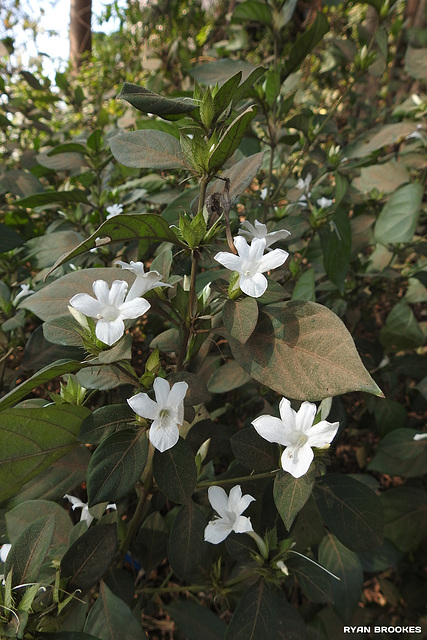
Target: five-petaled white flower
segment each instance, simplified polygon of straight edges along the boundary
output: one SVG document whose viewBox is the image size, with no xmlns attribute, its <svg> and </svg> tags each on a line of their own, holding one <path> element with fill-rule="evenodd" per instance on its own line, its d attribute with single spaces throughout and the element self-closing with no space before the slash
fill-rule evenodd
<svg viewBox="0 0 427 640">
<path fill-rule="evenodd" d="M 135 274 L 136 278 L 131 287 L 127 295 L 126 300 L 129 301 L 141 296 L 143 296 L 149 291 L 158 287 L 169 287 L 173 286 L 161 281 L 161 274 L 155 270 L 146 272 L 144 270 L 144 264 L 141 262 L 137 262 L 131 261 L 128 263 L 119 260 L 114 263 L 122 268 Z"/>
<path fill-rule="evenodd" d="M 253 529 L 250 518 L 241 515 L 255 498 L 248 494 L 242 496 L 242 491 L 240 485 L 236 485 L 230 490 L 229 497 L 220 486 L 210 486 L 208 490 L 208 497 L 212 507 L 221 516 L 209 522 L 205 529 L 204 536 L 204 540 L 213 544 L 220 544 L 231 532 L 240 533 L 247 533 L 253 531 Z"/>
<path fill-rule="evenodd" d="M 179 426 L 182 426 L 184 414 L 184 400 L 188 387 L 187 383 L 182 381 L 173 384 L 172 389 L 167 381 L 159 377 L 157 377 L 153 385 L 156 401 L 152 400 L 146 393 L 139 393 L 128 400 L 128 403 L 136 414 L 141 417 L 149 419 L 153 421 L 149 431 L 149 438 L 154 447 L 161 452 L 163 452 L 173 447 L 177 442 L 179 438 Z"/>
<path fill-rule="evenodd" d="M 110 219 L 122 213 L 123 211 L 123 206 L 120 204 L 114 204 L 107 207 L 106 210 L 108 214 L 106 218 L 106 220 Z"/>
<path fill-rule="evenodd" d="M 30 290 L 30 285 L 26 284 L 22 284 L 21 286 L 20 284 L 21 290 L 15 297 L 13 301 L 13 305 L 16 306 L 19 300 L 24 297 L 34 293 L 34 292 L 31 288 Z"/>
<path fill-rule="evenodd" d="M 110 346 L 119 340 L 125 332 L 124 320 L 137 318 L 145 314 L 150 307 L 149 302 L 144 299 L 125 300 L 128 284 L 121 279 L 113 282 L 110 290 L 106 281 L 96 280 L 92 286 L 96 299 L 85 293 L 77 294 L 71 298 L 70 305 L 85 315 L 97 319 L 95 332 L 98 339 Z"/>
<path fill-rule="evenodd" d="M 317 200 L 317 205 L 321 208 L 325 208 L 323 209 L 330 207 L 333 203 L 334 202 L 333 199 L 329 199 L 325 197 L 323 197 Z"/>
<path fill-rule="evenodd" d="M 92 522 L 94 517 L 90 514 L 88 504 L 83 502 L 78 498 L 69 494 L 65 494 L 63 497 L 69 500 L 72 506 L 73 512 L 77 508 L 81 508 L 82 510 L 80 518 L 80 521 L 86 521 L 88 528 Z M 106 506 L 105 510 L 110 509 L 118 510 L 115 503 L 111 503 Z"/>
<path fill-rule="evenodd" d="M 268 282 L 263 273 L 280 266 L 285 262 L 289 254 L 285 251 L 280 249 L 275 249 L 264 255 L 263 254 L 266 247 L 266 239 L 254 238 L 249 246 L 246 239 L 241 236 L 234 237 L 234 244 L 238 252 L 238 255 L 227 252 L 219 252 L 214 257 L 217 261 L 228 269 L 239 273 L 240 277 L 236 285 L 247 295 L 251 297 L 257 298 L 263 295 L 267 288 Z"/>
<path fill-rule="evenodd" d="M 255 419 L 252 423 L 259 435 L 270 442 L 277 443 L 285 447 L 281 457 L 282 468 L 296 478 L 303 476 L 308 471 L 314 456 L 312 447 L 323 448 L 330 444 L 336 434 L 339 427 L 339 422 L 332 423 L 322 420 L 313 426 L 317 408 L 315 404 L 308 402 L 303 402 L 298 412 L 293 411 L 289 400 L 283 398 L 279 405 L 280 419 L 269 415 L 263 415 Z"/>
<path fill-rule="evenodd" d="M 245 220 L 242 224 L 242 228 L 238 232 L 240 236 L 243 236 L 249 240 L 253 240 L 254 238 L 265 239 L 267 249 L 274 243 L 287 238 L 290 234 L 290 232 L 286 230 L 281 230 L 270 232 L 268 232 L 266 225 L 256 220 L 255 221 L 253 226 L 249 221 Z"/>
</svg>

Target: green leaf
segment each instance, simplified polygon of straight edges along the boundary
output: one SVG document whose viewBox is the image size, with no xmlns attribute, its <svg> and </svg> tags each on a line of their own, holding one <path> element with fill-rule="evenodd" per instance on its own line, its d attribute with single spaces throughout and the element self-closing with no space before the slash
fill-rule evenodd
<svg viewBox="0 0 427 640">
<path fill-rule="evenodd" d="M 350 220 L 347 212 L 343 209 L 338 209 L 332 219 L 330 224 L 324 226 L 320 229 L 319 233 L 323 256 L 323 260 L 326 272 L 329 278 L 338 288 L 341 293 L 344 293 L 344 285 L 350 262 L 351 248 L 351 231 Z"/>
<path fill-rule="evenodd" d="M 209 392 L 214 393 L 225 393 L 229 391 L 241 387 L 252 379 L 242 368 L 239 363 L 234 360 L 231 360 L 220 367 L 214 372 L 209 381 L 207 387 Z"/>
<path fill-rule="evenodd" d="M 411 133 L 415 130 L 414 123 L 407 121 L 390 124 L 374 128 L 361 136 L 344 149 L 343 153 L 345 157 L 352 159 L 365 157 L 382 148 L 394 145 L 402 141 Z"/>
<path fill-rule="evenodd" d="M 86 240 L 78 245 L 75 249 L 61 257 L 55 264 L 49 273 L 65 262 L 97 246 L 97 238 L 102 238 L 102 245 L 112 242 L 128 242 L 132 240 L 147 240 L 151 242 L 160 242 L 165 241 L 177 244 L 181 244 L 176 236 L 169 226 L 168 222 L 159 216 L 154 214 L 122 214 L 106 221 Z M 123 270 L 118 271 L 115 267 L 116 279 L 127 279 Z M 75 273 L 66 275 L 75 275 L 79 272 L 74 272 Z M 133 281 L 134 277 L 130 280 Z"/>
<path fill-rule="evenodd" d="M 97 640 L 117 640 L 125 637 L 134 640 L 145 640 L 147 637 L 140 624 L 132 611 L 126 603 L 112 592 L 103 581 L 100 585 L 99 595 L 90 611 L 84 627 L 84 631 L 94 635 Z"/>
<path fill-rule="evenodd" d="M 138 130 L 120 134 L 109 139 L 110 148 L 112 153 L 116 160 L 127 167 L 157 169 L 183 169 L 187 168 L 181 149 L 179 141 L 173 136 L 162 131 L 150 130 Z"/>
<path fill-rule="evenodd" d="M 81 234 L 74 231 L 69 230 L 67 231 L 59 231 L 30 239 L 26 242 L 27 254 L 31 261 L 35 269 L 41 269 L 52 266 L 58 258 L 61 258 L 65 253 L 69 253 L 82 241 L 83 237 Z"/>
<path fill-rule="evenodd" d="M 185 99 L 179 98 L 173 99 L 162 96 L 148 89 L 131 83 L 125 82 L 122 88 L 116 99 L 125 100 L 140 111 L 144 113 L 152 113 L 161 117 L 170 116 L 178 116 L 183 117 L 196 109 L 196 106 L 191 99 Z"/>
<path fill-rule="evenodd" d="M 105 364 L 107 365 L 93 366 L 89 366 L 77 373 L 77 380 L 79 384 L 87 389 L 108 390 L 116 388 L 122 385 L 135 385 L 135 378 L 125 373 L 123 369 L 119 369 L 112 364 L 111 365 Z"/>
<path fill-rule="evenodd" d="M 189 501 L 180 508 L 173 522 L 169 538 L 169 544 L 168 555 L 170 563 L 174 572 L 180 579 L 185 580 L 190 579 L 192 573 L 201 561 L 207 550 L 207 546 L 204 540 L 204 530 L 207 524 L 207 520 L 204 514 L 198 506 L 193 501 Z"/>
<path fill-rule="evenodd" d="M 20 197 L 26 197 L 38 192 L 44 192 L 43 186 L 37 178 L 27 171 L 17 169 L 13 169 L 2 174 L 0 178 L 0 187 L 4 190 Z"/>
<path fill-rule="evenodd" d="M 272 26 L 272 12 L 270 7 L 266 3 L 255 0 L 245 0 L 245 1 L 237 5 L 232 15 L 232 22 L 259 22 L 267 26 Z"/>
<path fill-rule="evenodd" d="M 384 436 L 392 430 L 405 427 L 408 419 L 408 414 L 404 406 L 397 402 L 384 398 L 375 403 L 374 412 L 375 420 L 377 429 L 380 435 Z"/>
<path fill-rule="evenodd" d="M 397 548 L 404 552 L 407 552 L 417 547 L 427 536 L 427 507 L 426 492 L 420 488 L 408 486 L 401 486 L 403 487 L 392 488 L 381 495 L 381 500 L 384 511 L 384 518 L 385 522 L 384 535 L 395 544 Z"/>
<path fill-rule="evenodd" d="M 169 534 L 169 530 L 163 518 L 157 510 L 148 516 L 144 521 L 137 535 L 132 544 L 131 550 L 133 555 L 140 561 L 147 575 L 148 575 L 163 561 L 167 554 L 167 549 Z"/>
<path fill-rule="evenodd" d="M 277 445 L 268 442 L 259 436 L 255 429 L 251 427 L 240 430 L 231 437 L 230 441 L 232 449 L 237 461 L 244 465 L 247 469 L 258 471 L 275 470 L 278 466 L 278 449 Z"/>
<path fill-rule="evenodd" d="M 217 92 L 214 98 L 213 105 L 214 103 L 214 117 L 217 118 L 221 115 L 230 104 L 234 97 L 235 92 L 238 87 L 242 77 L 242 72 L 240 71 L 224 82 Z"/>
<path fill-rule="evenodd" d="M 427 80 L 427 48 L 416 48 L 409 45 L 406 50 L 405 61 L 405 70 L 411 77 L 416 79 Z"/>
<path fill-rule="evenodd" d="M 258 318 L 258 306 L 256 300 L 250 297 L 246 297 L 240 301 L 227 300 L 222 311 L 222 317 L 224 325 L 231 336 L 243 344 L 247 341 L 253 332 L 256 326 Z"/>
<path fill-rule="evenodd" d="M 58 377 L 68 373 L 73 373 L 79 370 L 86 365 L 78 361 L 65 359 L 59 360 L 48 365 L 26 380 L 0 399 L 0 412 L 5 409 L 14 405 L 27 395 L 34 389 Z"/>
<path fill-rule="evenodd" d="M 390 243 L 411 242 L 416 228 L 422 199 L 424 191 L 423 186 L 419 183 L 411 183 L 400 188 L 392 195 L 381 211 L 374 228 L 374 235 L 377 242 L 384 243 Z"/>
<path fill-rule="evenodd" d="M 273 491 L 274 500 L 278 511 L 287 529 L 290 530 L 295 518 L 304 506 L 312 493 L 315 477 L 314 470 L 311 470 L 303 476 L 299 478 L 294 478 L 291 474 L 279 471 L 274 480 Z"/>
<path fill-rule="evenodd" d="M 45 340 L 51 343 L 66 346 L 75 346 L 82 347 L 83 345 L 82 338 L 78 330 L 79 326 L 76 320 L 70 315 L 55 318 L 43 324 L 43 333 Z"/>
<path fill-rule="evenodd" d="M 205 606 L 189 600 L 178 600 L 166 606 L 165 610 L 177 626 L 179 631 L 189 640 L 219 640 L 223 640 L 227 629 L 226 625 L 221 618 Z"/>
<path fill-rule="evenodd" d="M 57 191 L 50 191 L 41 193 L 37 193 L 17 200 L 14 204 L 18 207 L 31 208 L 35 208 L 54 203 L 72 204 L 81 203 L 89 204 L 88 203 L 86 192 L 80 189 L 71 189 L 73 190 Z"/>
<path fill-rule="evenodd" d="M 383 532 L 383 515 L 380 500 L 372 490 L 362 483 L 347 476 L 339 474 L 330 474 L 317 480 L 314 487 L 314 497 L 321 515 L 331 532 L 349 549 L 357 551 L 363 551 L 381 545 Z"/>
<path fill-rule="evenodd" d="M 394 476 L 413 477 L 421 476 L 425 474 L 427 466 L 427 441 L 423 440 L 419 441 L 413 439 L 417 432 L 415 429 L 403 428 L 398 428 L 387 434 L 380 443 L 374 457 L 369 463 L 367 469 Z"/>
<path fill-rule="evenodd" d="M 242 113 L 237 116 L 234 121 L 230 124 L 222 135 L 209 157 L 209 171 L 215 171 L 221 168 L 228 158 L 230 158 L 239 145 L 248 126 L 251 121 L 255 116 L 258 109 L 254 106 L 250 106 Z"/>
<path fill-rule="evenodd" d="M 235 92 L 232 104 L 233 107 L 237 105 L 240 101 L 253 93 L 253 88 L 255 84 L 262 75 L 266 72 L 266 68 L 262 67 L 256 67 L 246 78 L 243 70 L 243 77 L 244 79 Z"/>
<path fill-rule="evenodd" d="M 134 421 L 134 413 L 128 404 L 113 404 L 98 408 L 83 421 L 78 436 L 82 442 L 92 444 L 99 444 L 103 439 L 116 432 L 130 427 Z"/>
<path fill-rule="evenodd" d="M 363 390 L 380 396 L 381 392 L 364 367 L 357 352 L 350 334 L 343 323 L 332 311 L 316 303 L 295 300 L 288 302 L 266 305 L 260 312 L 258 322 L 254 332 L 244 345 L 229 336 L 229 342 L 233 355 L 242 367 L 255 379 L 286 397 L 302 400 L 319 400 L 355 390 Z"/>
<path fill-rule="evenodd" d="M 23 485 L 77 445 L 76 437 L 82 421 L 88 415 L 88 409 L 64 404 L 42 408 L 24 409 L 7 409 L 3 411 L 0 427 L 0 502 L 16 494 Z"/>
<path fill-rule="evenodd" d="M 12 586 L 30 582 L 36 582 L 42 565 L 50 546 L 54 531 L 55 521 L 54 516 L 46 516 L 37 519 L 25 528 L 19 536 L 14 542 L 7 557 L 4 568 L 6 577 L 13 569 L 12 578 Z"/>
<path fill-rule="evenodd" d="M 363 585 L 363 571 L 357 554 L 351 551 L 341 544 L 335 536 L 331 534 L 327 534 L 323 539 L 319 547 L 319 563 L 341 579 L 340 581 L 334 580 L 332 582 L 334 608 L 344 622 L 350 622 L 353 614 L 359 602 L 361 596 Z"/>
<path fill-rule="evenodd" d="M 276 637 L 279 619 L 279 613 L 277 607 L 277 602 L 274 594 L 261 578 L 258 582 L 247 589 L 240 598 L 236 609 L 232 617 L 225 636 L 224 640 L 271 640 Z"/>
<path fill-rule="evenodd" d="M 7 252 L 14 249 L 23 244 L 23 240 L 20 235 L 6 225 L 1 223 L 0 226 L 0 253 Z"/>
<path fill-rule="evenodd" d="M 289 54 L 288 59 L 284 66 L 284 70 L 282 73 L 282 80 L 297 70 L 308 55 L 321 40 L 325 34 L 329 31 L 329 24 L 324 14 L 319 10 L 316 14 L 316 18 L 309 28 L 301 35 L 297 39 L 292 45 Z"/>
<path fill-rule="evenodd" d="M 159 488 L 167 498 L 177 503 L 184 503 L 188 501 L 193 493 L 197 482 L 197 470 L 192 450 L 186 441 L 180 438 L 175 446 L 161 453 L 157 450 L 154 453 L 153 466 L 154 477 Z"/>
<path fill-rule="evenodd" d="M 99 524 L 90 528 L 75 541 L 64 555 L 61 562 L 61 576 L 67 579 L 67 592 L 79 589 L 84 594 L 101 578 L 108 569 L 113 560 L 116 551 L 117 541 L 116 524 Z"/>
<path fill-rule="evenodd" d="M 313 267 L 310 267 L 298 278 L 291 296 L 292 300 L 297 300 L 310 301 L 315 302 L 315 271 Z"/>
<path fill-rule="evenodd" d="M 294 574 L 300 587 L 304 594 L 311 602 L 320 603 L 329 603 L 333 602 L 333 588 L 332 583 L 336 580 L 320 567 L 315 564 L 306 558 L 295 554 L 290 554 L 286 560 L 286 565 L 292 574 Z"/>
<path fill-rule="evenodd" d="M 229 58 L 223 58 L 197 66 L 191 69 L 189 73 L 197 82 L 210 85 L 222 84 L 235 74 L 241 71 L 243 80 L 244 82 L 255 69 L 253 65 L 243 60 L 236 60 Z"/>
<path fill-rule="evenodd" d="M 272 68 L 267 71 L 265 82 L 264 86 L 265 96 L 267 103 L 271 108 L 276 101 L 280 93 L 281 85 L 280 70 Z"/>
<path fill-rule="evenodd" d="M 360 178 L 354 180 L 352 185 L 364 193 L 369 193 L 375 189 L 379 192 L 387 194 L 394 192 L 400 186 L 409 181 L 409 174 L 407 168 L 403 163 L 394 160 L 380 164 L 376 164 L 366 167 L 361 167 L 360 174 Z"/>
<path fill-rule="evenodd" d="M 72 171 L 70 170 L 78 171 L 87 166 L 85 157 L 79 153 L 71 152 L 66 152 L 62 153 L 58 152 L 52 156 L 50 153 L 39 153 L 36 157 L 38 163 L 47 168 L 57 171 Z"/>
<path fill-rule="evenodd" d="M 87 474 L 88 505 L 91 507 L 102 502 L 114 502 L 125 496 L 131 491 L 143 472 L 148 457 L 148 443 L 145 431 L 139 430 L 123 429 L 106 437 L 97 448 L 90 461 Z"/>
<path fill-rule="evenodd" d="M 410 307 L 403 302 L 398 302 L 392 309 L 388 315 L 385 324 L 382 328 L 380 334 L 380 340 L 384 347 L 389 351 L 398 351 L 417 348 L 425 343 L 425 336 Z"/>
<path fill-rule="evenodd" d="M 48 633 L 44 632 L 44 637 L 48 640 L 99 640 L 99 638 L 87 633 L 75 631 L 60 631 L 58 632 Z"/>
</svg>

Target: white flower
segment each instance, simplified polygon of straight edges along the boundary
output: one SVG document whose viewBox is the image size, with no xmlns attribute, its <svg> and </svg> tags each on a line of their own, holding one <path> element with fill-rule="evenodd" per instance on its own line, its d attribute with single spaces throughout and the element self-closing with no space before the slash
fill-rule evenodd
<svg viewBox="0 0 427 640">
<path fill-rule="evenodd" d="M 73 512 L 77 508 L 81 508 L 82 510 L 80 518 L 80 521 L 86 521 L 88 528 L 92 522 L 94 517 L 90 514 L 88 504 L 83 502 L 78 498 L 68 494 L 65 494 L 63 497 L 69 500 L 72 505 Z M 115 503 L 111 503 L 106 506 L 105 510 L 110 509 L 118 510 Z"/>
<path fill-rule="evenodd" d="M 276 565 L 278 569 L 279 569 L 287 576 L 289 575 L 289 571 L 283 560 L 280 560 L 276 562 Z"/>
<path fill-rule="evenodd" d="M 285 447 L 281 459 L 282 468 L 296 478 L 303 476 L 308 471 L 314 456 L 312 447 L 323 448 L 330 444 L 336 434 L 339 427 L 339 422 L 332 423 L 322 420 L 313 426 L 313 422 L 316 414 L 316 405 L 309 402 L 303 402 L 298 412 L 293 411 L 289 400 L 283 398 L 279 405 L 280 419 L 269 415 L 264 415 L 255 419 L 252 423 L 259 435 L 270 442 L 277 443 Z"/>
<path fill-rule="evenodd" d="M 125 326 L 123 320 L 137 318 L 145 314 L 151 306 L 145 299 L 125 300 L 128 284 L 121 280 L 115 280 L 109 289 L 107 282 L 97 279 L 92 286 L 96 299 L 85 293 L 77 294 L 71 298 L 70 305 L 82 313 L 97 320 L 95 333 L 98 339 L 110 346 L 119 340 L 124 333 Z"/>
<path fill-rule="evenodd" d="M 308 173 L 305 179 L 299 178 L 297 182 L 296 187 L 297 189 L 302 190 L 309 195 L 310 197 L 311 193 L 309 193 L 309 187 L 312 180 L 312 176 L 311 173 Z"/>
<path fill-rule="evenodd" d="M 108 214 L 106 218 L 106 220 L 107 220 L 120 214 L 123 212 L 123 206 L 120 204 L 114 204 L 106 208 L 106 210 Z"/>
<path fill-rule="evenodd" d="M 414 441 L 420 441 L 426 439 L 427 439 L 427 433 L 418 433 L 420 434 L 415 434 L 413 438 Z"/>
<path fill-rule="evenodd" d="M 0 561 L 4 563 L 5 563 L 8 555 L 10 551 L 12 545 L 8 543 L 4 543 L 6 544 L 3 544 L 0 550 Z"/>
<path fill-rule="evenodd" d="M 238 232 L 240 236 L 243 236 L 249 240 L 253 240 L 255 238 L 264 239 L 266 242 L 266 248 L 270 247 L 271 245 L 280 240 L 287 238 L 290 234 L 290 232 L 286 230 L 280 230 L 268 233 L 267 226 L 256 219 L 253 226 L 249 221 L 245 220 L 242 224 L 242 228 Z"/>
<path fill-rule="evenodd" d="M 267 288 L 268 282 L 263 273 L 280 266 L 285 262 L 289 254 L 285 250 L 277 249 L 271 251 L 265 255 L 263 255 L 266 245 L 265 239 L 258 238 L 254 238 L 250 246 L 242 236 L 238 236 L 234 238 L 234 244 L 238 252 L 238 255 L 227 252 L 219 252 L 214 257 L 218 262 L 227 268 L 240 274 L 238 285 L 245 294 L 251 297 L 257 298 L 263 295 Z"/>
<path fill-rule="evenodd" d="M 31 288 L 30 290 L 30 285 L 26 284 L 22 284 L 21 286 L 20 284 L 21 290 L 15 297 L 13 301 L 13 305 L 16 306 L 19 300 L 24 297 L 34 293 L 34 292 Z"/>
<path fill-rule="evenodd" d="M 156 401 L 152 400 L 146 393 L 139 393 L 128 400 L 128 403 L 138 416 L 149 419 L 153 421 L 149 431 L 149 438 L 154 447 L 161 452 L 163 452 L 173 447 L 177 442 L 179 438 L 179 426 L 183 425 L 184 404 L 184 400 L 188 387 L 186 382 L 176 382 L 171 388 L 167 381 L 159 377 L 157 377 L 153 385 Z"/>
<path fill-rule="evenodd" d="M 157 287 L 171 287 L 171 285 L 165 283 L 160 280 L 161 276 L 160 273 L 154 270 L 146 272 L 144 270 L 144 264 L 141 262 L 137 262 L 131 261 L 128 263 L 119 260 L 114 263 L 123 269 L 128 270 L 135 274 L 136 278 L 131 287 L 125 300 L 130 301 L 138 297 L 144 296 L 149 291 Z"/>
<path fill-rule="evenodd" d="M 260 198 L 263 200 L 265 200 L 267 196 L 268 191 L 266 187 L 262 189 L 260 193 Z"/>
<path fill-rule="evenodd" d="M 215 544 L 221 543 L 231 532 L 240 533 L 245 533 L 253 531 L 250 518 L 241 515 L 255 498 L 248 494 L 242 496 L 241 485 L 236 485 L 230 491 L 229 497 L 220 486 L 211 486 L 208 490 L 208 497 L 212 507 L 221 516 L 209 522 L 205 529 L 204 536 L 205 541 Z"/>
<path fill-rule="evenodd" d="M 324 197 L 321 198 L 317 200 L 317 205 L 320 207 L 325 209 L 326 208 L 330 207 L 333 203 L 334 202 L 333 199 L 329 199 Z"/>
</svg>

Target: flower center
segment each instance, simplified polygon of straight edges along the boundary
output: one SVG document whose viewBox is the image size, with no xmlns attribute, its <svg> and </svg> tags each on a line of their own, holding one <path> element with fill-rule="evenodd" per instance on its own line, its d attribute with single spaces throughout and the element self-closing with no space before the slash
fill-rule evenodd
<svg viewBox="0 0 427 640">
<path fill-rule="evenodd" d="M 102 310 L 102 313 L 98 314 L 98 319 L 103 319 L 107 321 L 113 321 L 117 319 L 120 315 L 120 310 L 116 307 L 113 305 L 105 305 Z"/>
<path fill-rule="evenodd" d="M 294 451 L 299 449 L 303 447 L 307 442 L 308 440 L 308 436 L 304 433 L 300 431 L 294 431 L 290 436 L 290 440 Z"/>
</svg>

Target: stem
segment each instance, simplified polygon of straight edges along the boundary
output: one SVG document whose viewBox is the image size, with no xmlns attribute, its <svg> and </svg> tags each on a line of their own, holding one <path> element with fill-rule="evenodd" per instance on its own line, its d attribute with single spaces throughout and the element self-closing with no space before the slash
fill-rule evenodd
<svg viewBox="0 0 427 640">
<path fill-rule="evenodd" d="M 278 470 L 257 474 L 250 475 L 234 478 L 230 478 L 219 480 L 207 481 L 196 484 L 196 490 L 207 488 L 211 486 L 218 486 L 249 481 L 254 480 L 263 479 L 272 477 L 272 474 L 276 474 Z"/>
<path fill-rule="evenodd" d="M 263 559 L 266 560 L 268 559 L 268 550 L 266 545 L 264 541 L 254 530 L 246 532 L 256 543 Z"/>
</svg>

